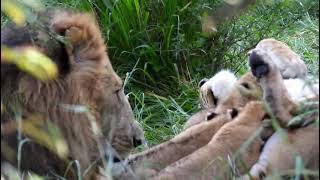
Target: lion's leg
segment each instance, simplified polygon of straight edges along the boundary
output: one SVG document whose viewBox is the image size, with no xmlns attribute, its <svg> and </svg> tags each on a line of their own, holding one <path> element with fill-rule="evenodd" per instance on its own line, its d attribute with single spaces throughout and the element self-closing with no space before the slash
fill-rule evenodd
<svg viewBox="0 0 320 180">
<path fill-rule="evenodd" d="M 160 170 L 172 163 L 193 152 L 203 146 L 207 144 L 214 135 L 223 125 L 231 120 L 231 115 L 221 114 L 211 120 L 198 124 L 187 129 L 172 139 L 143 152 L 133 155 L 128 158 L 129 163 L 134 169 L 138 168 L 142 166 L 148 166 L 157 170 Z"/>
<path fill-rule="evenodd" d="M 249 62 L 253 75 L 256 76 L 259 82 L 263 89 L 264 93 L 264 98 L 269 105 L 271 111 L 276 118 L 280 121 L 282 125 L 286 125 L 292 118 L 292 114 L 290 114 L 296 110 L 296 105 L 291 100 L 285 87 L 281 74 L 279 70 L 274 63 L 269 55 L 259 50 L 253 50 L 250 56 Z"/>
<path fill-rule="evenodd" d="M 69 14 L 56 12 L 51 23 L 54 30 L 58 33 L 65 36 L 69 42 L 71 46 L 69 50 L 75 61 L 77 62 L 89 60 L 97 61 L 105 63 L 108 62 L 104 59 L 108 58 L 106 52 L 106 47 L 104 43 L 104 39 L 102 38 L 101 33 L 97 24 L 94 18 L 89 14 L 83 13 L 73 14 Z"/>
<path fill-rule="evenodd" d="M 257 163 L 252 167 L 250 171 L 250 175 L 255 179 L 259 179 L 264 176 L 269 175 L 276 171 L 282 173 L 288 172 L 290 170 L 294 170 L 296 165 L 296 157 L 300 156 L 301 157 L 306 168 L 313 170 L 317 170 L 319 166 L 319 128 L 311 126 L 308 127 L 289 131 L 285 134 L 278 132 L 273 135 L 267 142 L 261 154 Z M 249 179 L 248 176 L 241 178 L 244 179 Z"/>
<path fill-rule="evenodd" d="M 158 174 L 151 179 L 155 180 L 159 180 L 163 179 L 167 180 L 182 179 L 199 179 L 200 177 L 204 179 L 211 179 L 220 177 L 224 173 L 225 161 L 228 157 L 240 149 L 244 142 L 248 140 L 258 128 L 261 124 L 261 122 L 265 114 L 262 104 L 254 102 L 250 102 L 244 109 L 239 115 L 239 116 L 232 121 L 226 124 L 217 132 L 209 143 L 205 146 L 165 168 Z M 252 145 L 256 147 L 255 149 L 250 147 L 251 165 L 256 162 L 259 156 L 259 148 L 256 143 L 260 144 L 262 142 L 257 140 Z M 244 157 L 248 157 L 246 154 Z"/>
</svg>

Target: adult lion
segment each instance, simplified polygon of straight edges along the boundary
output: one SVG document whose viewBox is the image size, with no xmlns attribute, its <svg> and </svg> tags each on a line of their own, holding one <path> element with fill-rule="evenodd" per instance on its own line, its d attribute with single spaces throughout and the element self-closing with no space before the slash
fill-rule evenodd
<svg viewBox="0 0 320 180">
<path fill-rule="evenodd" d="M 43 82 L 19 70 L 16 66 L 8 64 L 1 64 L 1 100 L 7 109 L 1 116 L 1 127 L 10 127 L 17 119 L 22 118 L 22 130 L 27 119 L 35 114 L 39 115 L 43 121 L 42 127 L 45 132 L 51 123 L 60 129 L 62 136 L 66 141 L 69 152 L 67 159 L 62 159 L 50 150 L 35 141 L 29 141 L 22 145 L 20 165 L 22 170 L 30 170 L 41 175 L 51 176 L 55 174 L 62 176 L 66 173 L 67 167 L 71 161 L 78 160 L 80 167 L 80 172 L 88 171 L 95 161 L 105 157 L 115 156 L 120 159 L 125 158 L 134 147 L 142 143 L 144 139 L 143 132 L 141 128 L 134 118 L 132 110 L 123 90 L 122 81 L 113 69 L 106 52 L 106 47 L 97 23 L 91 15 L 84 13 L 77 13 L 64 10 L 52 10 L 38 15 L 39 21 L 19 27 L 11 23 L 1 30 L 1 44 L 14 49 L 18 53 L 26 48 L 36 48 L 54 61 L 59 68 L 59 76 L 56 80 Z M 5 147 L 1 146 L 1 162 L 10 162 L 13 166 L 18 166 L 17 158 L 19 141 L 17 135 L 21 129 L 15 128 L 11 131 L 1 133 L 1 144 L 6 144 L 6 149 L 11 149 L 13 154 L 6 154 Z M 63 43 L 55 38 L 57 34 L 64 37 L 68 40 L 67 44 Z M 86 107 L 87 112 L 80 112 L 73 108 L 78 106 Z M 73 179 L 75 170 L 68 173 L 68 179 Z M 90 179 L 92 173 L 87 173 L 86 179 Z M 26 134 L 22 134 L 22 139 Z"/>
</svg>

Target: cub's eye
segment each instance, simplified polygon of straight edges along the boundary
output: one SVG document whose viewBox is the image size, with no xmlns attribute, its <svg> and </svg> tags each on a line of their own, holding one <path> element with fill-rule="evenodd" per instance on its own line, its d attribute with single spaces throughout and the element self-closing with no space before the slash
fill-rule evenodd
<svg viewBox="0 0 320 180">
<path fill-rule="evenodd" d="M 198 87 L 199 85 L 199 88 L 203 86 L 208 80 L 209 79 L 205 78 L 200 81 Z"/>
<path fill-rule="evenodd" d="M 232 107 L 230 114 L 231 112 L 231 115 L 232 119 L 238 116 L 238 112 L 239 113 L 237 109 L 233 108 Z"/>
<path fill-rule="evenodd" d="M 231 117 L 233 119 L 238 116 L 239 112 L 236 108 L 231 108 L 233 109 L 228 109 L 227 111 L 227 115 L 228 113 Z"/>
<path fill-rule="evenodd" d="M 248 83 L 244 82 L 245 83 L 241 83 L 241 87 L 242 86 L 247 89 L 250 89 L 250 85 Z"/>
<path fill-rule="evenodd" d="M 216 117 L 218 114 L 214 112 L 209 112 L 206 117 L 206 121 L 209 121 Z"/>
</svg>

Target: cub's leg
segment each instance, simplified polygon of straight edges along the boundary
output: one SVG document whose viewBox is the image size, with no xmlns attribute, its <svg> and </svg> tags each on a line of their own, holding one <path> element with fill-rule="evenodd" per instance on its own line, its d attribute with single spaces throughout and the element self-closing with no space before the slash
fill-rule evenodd
<svg viewBox="0 0 320 180">
<path fill-rule="evenodd" d="M 202 118 L 207 120 L 199 124 L 193 126 L 187 129 L 172 139 L 156 146 L 143 152 L 133 155 L 128 158 L 128 163 L 135 172 L 140 176 L 147 176 L 143 170 L 148 169 L 152 169 L 156 171 L 159 171 L 167 166 L 172 163 L 190 154 L 198 149 L 203 146 L 207 144 L 214 135 L 224 124 L 232 120 L 231 114 L 223 114 L 219 115 L 212 112 L 208 110 L 205 110 L 194 115 L 193 114 L 193 118 Z"/>
<path fill-rule="evenodd" d="M 283 79 L 279 70 L 274 63 L 271 58 L 268 54 L 262 51 L 258 50 L 253 50 L 249 58 L 249 64 L 251 68 L 252 73 L 257 79 L 263 89 L 263 94 L 264 98 L 267 102 L 271 111 L 275 118 L 279 120 L 281 125 L 286 126 L 288 122 L 293 118 L 292 113 L 296 111 L 297 108 L 295 103 L 292 102 L 284 85 Z"/>
<path fill-rule="evenodd" d="M 104 43 L 104 40 L 99 29 L 98 25 L 96 21 L 90 14 L 84 13 L 77 13 L 69 14 L 65 12 L 55 11 L 51 23 L 53 30 L 59 34 L 66 37 L 70 45 L 67 49 L 69 50 L 69 54 L 73 57 L 74 61 L 78 62 L 90 60 L 100 62 L 104 65 L 109 65 L 107 59 L 106 47 Z"/>
<path fill-rule="evenodd" d="M 207 145 L 199 149 L 193 153 L 185 157 L 165 168 L 158 174 L 151 179 L 158 180 L 163 179 L 168 180 L 185 179 L 183 180 L 194 179 L 211 179 L 220 178 L 224 170 L 224 164 L 219 160 L 224 159 L 228 159 L 229 156 L 233 156 L 241 147 L 254 133 L 260 126 L 265 113 L 262 103 L 254 101 L 247 104 L 242 112 L 232 121 L 226 124 L 218 131 Z M 251 145 L 244 151 L 244 162 L 247 162 L 248 168 L 259 158 L 261 141 L 259 139 L 255 139 Z M 221 179 L 230 179 L 230 177 L 223 177 Z"/>
<path fill-rule="evenodd" d="M 292 170 L 294 171 L 296 163 L 296 157 L 299 156 L 303 159 L 304 167 L 318 172 L 319 162 L 319 127 L 309 126 L 307 127 L 294 130 L 290 130 L 286 132 L 287 135 L 277 132 L 268 140 L 261 154 L 257 163 L 251 168 L 250 173 L 253 179 L 259 179 L 264 176 L 277 172 L 283 173 Z M 250 180 L 249 176 L 244 176 L 241 180 Z"/>
</svg>

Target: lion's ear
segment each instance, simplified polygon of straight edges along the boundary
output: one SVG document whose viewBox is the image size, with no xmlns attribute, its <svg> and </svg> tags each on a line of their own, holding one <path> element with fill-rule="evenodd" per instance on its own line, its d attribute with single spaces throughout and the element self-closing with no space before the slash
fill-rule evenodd
<svg viewBox="0 0 320 180">
<path fill-rule="evenodd" d="M 54 31 L 64 36 L 67 41 L 67 48 L 69 55 L 74 62 L 78 62 L 89 61 L 96 62 L 103 65 L 107 65 L 110 64 L 109 60 L 107 56 L 106 47 L 98 25 L 93 15 L 86 13 L 75 13 L 67 17 L 63 17 L 58 14 L 54 15 L 51 25 Z"/>
</svg>

